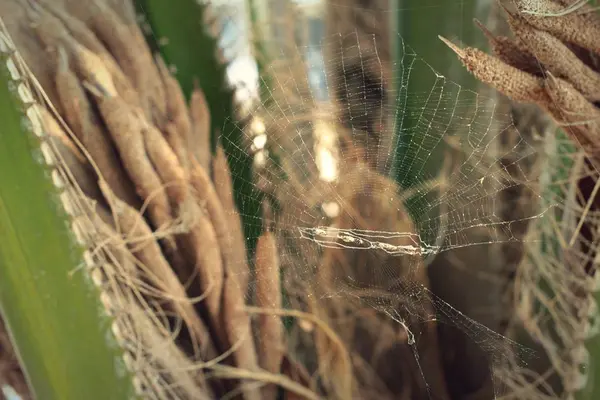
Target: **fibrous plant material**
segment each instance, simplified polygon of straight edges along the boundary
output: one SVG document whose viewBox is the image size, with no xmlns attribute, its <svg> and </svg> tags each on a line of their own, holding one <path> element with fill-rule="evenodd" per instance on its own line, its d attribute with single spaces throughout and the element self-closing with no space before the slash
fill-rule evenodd
<svg viewBox="0 0 600 400">
<path fill-rule="evenodd" d="M 600 71 L 595 60 L 599 54 L 600 18 L 591 6 L 581 1 L 572 4 L 568 1 L 543 0 L 533 1 L 515 1 L 517 11 L 505 8 L 506 18 L 516 39 L 502 39 L 502 44 L 511 41 L 511 46 L 501 45 L 497 37 L 482 27 L 494 51 L 495 57 L 473 48 L 461 48 L 442 38 L 477 78 L 517 102 L 536 104 L 550 116 L 562 131 L 545 139 L 549 157 L 544 160 L 540 180 L 547 185 L 547 193 L 539 200 L 544 204 L 557 204 L 554 223 L 533 223 L 528 235 L 540 235 L 542 245 L 526 246 L 526 257 L 516 271 L 514 295 L 517 300 L 517 319 L 531 337 L 542 346 L 552 369 L 532 387 L 524 392 L 531 399 L 546 398 L 551 392 L 554 397 L 567 398 L 586 386 L 586 380 L 593 379 L 582 367 L 590 356 L 584 342 L 596 335 L 589 322 L 597 318 L 594 293 L 597 289 L 595 266 L 598 246 L 597 225 L 598 200 L 597 196 L 600 136 L 598 99 L 600 95 Z M 531 384 L 531 379 L 517 375 L 505 382 L 516 391 Z M 551 385 L 550 378 L 554 374 L 559 377 L 560 385 Z M 560 181 L 551 184 L 551 174 L 562 176 Z"/>
<path fill-rule="evenodd" d="M 242 393 L 244 398 L 260 399 L 260 377 L 257 344 L 251 329 L 251 315 L 246 309 L 249 269 L 240 216 L 233 198 L 234 191 L 227 159 L 221 150 L 213 160 L 210 150 L 210 117 L 203 92 L 196 87 L 189 106 L 177 81 L 163 61 L 152 54 L 145 43 L 130 4 L 113 5 L 110 1 L 94 0 L 89 8 L 67 0 L 63 2 L 9 0 L 0 4 L 0 15 L 10 17 L 4 34 L 12 36 L 20 56 L 18 66 L 34 92 L 44 130 L 49 132 L 58 164 L 68 177 L 65 183 L 77 195 L 74 201 L 81 206 L 80 230 L 87 238 L 94 267 L 83 267 L 71 273 L 89 274 L 103 290 L 103 304 L 115 319 L 114 327 L 140 396 L 156 398 L 218 398 L 230 391 Z M 278 384 L 279 368 L 269 368 L 271 387 Z M 229 364 L 231 372 L 209 373 L 220 368 L 220 364 Z M 274 291 L 280 291 L 278 281 L 268 280 Z"/>
</svg>

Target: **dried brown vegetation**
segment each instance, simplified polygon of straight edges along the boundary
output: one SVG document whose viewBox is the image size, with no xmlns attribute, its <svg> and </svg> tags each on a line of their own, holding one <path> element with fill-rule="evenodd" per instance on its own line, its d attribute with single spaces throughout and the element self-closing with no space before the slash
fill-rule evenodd
<svg viewBox="0 0 600 400">
<path fill-rule="evenodd" d="M 600 51 L 597 46 L 600 35 L 600 18 L 591 10 L 591 6 L 584 5 L 578 11 L 559 17 L 536 16 L 505 8 L 505 14 L 515 38 L 496 36 L 478 23 L 489 40 L 493 56 L 474 48 L 461 48 L 442 38 L 455 52 L 467 67 L 479 80 L 492 86 L 515 101 L 536 104 L 546 111 L 565 132 L 586 151 L 592 162 L 598 165 L 598 140 L 600 133 L 597 122 L 600 112 L 596 106 L 600 91 L 600 69 L 597 63 L 597 57 Z M 565 5 L 558 1 L 544 0 L 543 5 L 549 13 L 561 10 Z"/>
<path fill-rule="evenodd" d="M 476 21 L 488 40 L 492 55 L 472 47 L 462 48 L 442 38 L 475 77 L 518 103 L 528 103 L 539 106 L 571 140 L 564 140 L 557 131 L 541 136 L 554 159 L 540 160 L 548 166 L 563 162 L 558 168 L 569 172 L 553 186 L 554 194 L 564 202 L 557 207 L 556 218 L 561 227 L 551 227 L 534 224 L 527 234 L 537 234 L 557 241 L 558 254 L 526 245 L 527 257 L 514 271 L 512 294 L 515 313 L 512 317 L 540 346 L 547 359 L 532 387 L 526 377 L 511 378 L 506 381 L 521 398 L 567 398 L 586 385 L 586 376 L 579 371 L 581 361 L 588 353 L 583 341 L 591 337 L 588 318 L 595 318 L 594 282 L 596 278 L 595 261 L 598 246 L 597 221 L 599 180 L 598 176 L 600 132 L 598 128 L 600 85 L 599 49 L 600 19 L 595 9 L 584 1 L 542 0 L 531 1 L 517 0 L 502 2 L 504 15 L 512 37 L 495 34 Z M 569 150 L 572 142 L 577 150 Z M 556 299 L 569 298 L 564 303 Z"/>
<path fill-rule="evenodd" d="M 151 53 L 136 22 L 131 4 L 96 0 L 84 6 L 75 1 L 30 1 L 10 0 L 0 4 L 0 14 L 18 52 L 14 56 L 28 84 L 36 95 L 44 129 L 73 187 L 68 191 L 87 213 L 84 217 L 98 269 L 92 272 L 107 298 L 104 302 L 115 316 L 121 343 L 125 347 L 126 356 L 142 367 L 141 389 L 167 399 L 168 392 L 181 398 L 215 398 L 237 389 L 248 399 L 274 398 L 273 389 L 263 398 L 254 380 L 261 380 L 255 339 L 251 330 L 251 316 L 245 309 L 249 269 L 241 222 L 235 206 L 228 163 L 222 150 L 211 160 L 209 137 L 210 114 L 201 91 L 196 88 L 188 105 L 178 84 L 162 61 Z M 279 319 L 271 319 L 260 325 L 258 338 L 268 338 L 270 346 L 280 351 L 280 355 L 270 354 L 260 362 L 271 374 L 279 375 L 284 345 Z M 266 263 L 261 273 L 268 275 L 278 270 L 277 259 L 269 255 L 275 245 L 270 233 L 266 232 L 260 243 L 267 241 L 256 264 Z M 19 372 L 14 361 L 3 359 L 2 366 L 16 371 L 0 375 L 9 378 L 10 384 L 22 393 L 26 392 L 22 379 L 12 379 Z M 246 372 L 237 373 L 225 370 L 206 372 L 226 365 Z M 164 387 L 151 384 L 153 378 Z M 97 259 L 103 253 L 109 260 Z"/>
</svg>

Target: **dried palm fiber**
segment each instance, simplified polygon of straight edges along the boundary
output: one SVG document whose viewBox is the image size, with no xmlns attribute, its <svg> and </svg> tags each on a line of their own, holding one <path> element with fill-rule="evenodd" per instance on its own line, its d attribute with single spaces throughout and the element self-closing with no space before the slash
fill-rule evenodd
<svg viewBox="0 0 600 400">
<path fill-rule="evenodd" d="M 237 216 L 231 192 L 218 195 L 208 174 L 195 165 L 195 184 L 185 166 L 186 150 L 193 154 L 196 150 L 186 143 L 186 121 L 192 119 L 172 78 L 160 72 L 144 43 L 139 41 L 142 36 L 128 10 L 117 13 L 105 3 L 94 2 L 94 15 L 75 2 L 37 2 L 10 0 L 0 4 L 0 15 L 10 15 L 7 32 L 13 36 L 19 51 L 20 65 L 42 104 L 43 126 L 51 132 L 58 166 L 69 184 L 70 208 L 83 208 L 77 223 L 91 249 L 88 258 L 95 267 L 91 273 L 104 290 L 102 299 L 109 311 L 120 316 L 115 325 L 123 346 L 130 350 L 126 358 L 140 375 L 136 382 L 143 383 L 145 393 L 157 398 L 168 397 L 170 390 L 183 390 L 181 398 L 196 398 L 202 393 L 223 393 L 225 386 L 215 379 L 206 386 L 202 370 L 213 368 L 228 355 L 235 366 L 251 372 L 257 368 L 256 355 L 250 331 L 250 319 L 244 308 L 245 290 L 241 290 L 235 274 L 218 267 L 231 248 L 218 245 L 218 238 L 243 237 L 240 222 L 225 228 L 223 206 Z M 107 144 L 107 151 L 117 162 L 100 165 L 89 145 L 99 140 Z M 105 177 L 115 165 L 120 167 L 119 180 L 111 182 Z M 259 392 L 249 385 L 242 385 L 244 397 L 256 398 Z M 201 118 L 207 115 L 201 104 L 196 109 L 195 123 L 206 124 Z M 143 76 L 163 86 L 156 89 L 141 84 Z M 129 179 L 133 183 L 124 185 L 130 194 L 119 194 L 117 188 Z M 245 245 L 237 239 L 236 250 L 241 248 L 245 260 Z M 112 33 L 101 24 L 110 18 Z M 195 313 L 212 306 L 212 314 Z M 207 215 L 202 209 L 205 199 L 209 205 Z M 187 298 L 184 287 L 195 295 Z M 51 63 L 44 62 L 46 55 L 50 55 Z M 134 37 L 113 38 L 115 34 Z M 127 29 L 113 24 L 125 23 Z M 224 224 L 217 228 L 212 223 Z"/>
<path fill-rule="evenodd" d="M 465 64 L 477 77 L 515 100 L 534 103 L 546 111 L 572 140 L 572 142 L 558 134 L 546 137 L 547 165 L 541 167 L 540 182 L 550 182 L 552 171 L 568 171 L 555 185 L 552 192 L 557 204 L 557 220 L 554 226 L 535 222 L 529 232 L 532 237 L 552 238 L 556 249 L 542 252 L 536 246 L 526 245 L 527 256 L 517 270 L 515 293 L 518 319 L 536 342 L 540 343 L 551 367 L 538 377 L 531 371 L 529 377 L 521 373 L 502 377 L 520 398 L 568 397 L 585 385 L 586 375 L 579 370 L 587 354 L 583 341 L 590 335 L 590 321 L 596 318 L 593 294 L 597 287 L 594 269 L 595 250 L 600 242 L 597 233 L 598 131 L 598 109 L 592 101 L 597 97 L 596 83 L 599 78 L 592 53 L 597 53 L 596 42 L 590 38 L 598 35 L 599 17 L 594 13 L 575 13 L 554 17 L 544 17 L 540 15 L 517 15 L 507 10 L 508 20 L 515 35 L 527 53 L 535 55 L 544 73 L 528 86 L 531 93 L 513 90 L 517 84 L 532 81 L 531 75 L 524 77 L 523 72 L 473 49 L 454 49 Z M 548 13 L 556 13 L 568 3 L 543 0 L 538 3 Z M 552 376 L 559 377 L 559 383 L 551 381 Z M 542 203 L 550 201 L 542 198 Z"/>
</svg>

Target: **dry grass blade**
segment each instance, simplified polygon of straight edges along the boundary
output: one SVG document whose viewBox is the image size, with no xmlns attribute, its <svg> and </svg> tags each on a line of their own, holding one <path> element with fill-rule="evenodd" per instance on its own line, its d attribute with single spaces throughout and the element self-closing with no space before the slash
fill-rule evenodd
<svg viewBox="0 0 600 400">
<path fill-rule="evenodd" d="M 256 286 L 255 290 L 256 306 L 269 309 L 280 308 L 282 304 L 282 299 L 280 279 L 280 271 L 276 240 L 272 232 L 266 230 L 259 238 L 256 246 L 255 265 Z M 284 335 L 283 326 L 279 316 L 264 314 L 259 314 L 258 319 L 258 345 L 259 365 L 267 371 L 276 374 L 280 372 L 284 351 Z M 275 399 L 277 394 L 275 386 L 266 386 L 263 390 L 263 399 Z"/>
</svg>

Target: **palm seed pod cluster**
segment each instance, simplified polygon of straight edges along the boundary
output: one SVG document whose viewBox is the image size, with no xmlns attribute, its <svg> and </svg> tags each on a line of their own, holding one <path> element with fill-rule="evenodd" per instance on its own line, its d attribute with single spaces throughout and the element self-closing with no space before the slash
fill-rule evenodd
<svg viewBox="0 0 600 400">
<path fill-rule="evenodd" d="M 561 131 L 542 135 L 547 155 L 554 155 L 554 159 L 542 160 L 547 170 L 541 173 L 540 180 L 558 179 L 542 203 L 560 200 L 556 209 L 556 220 L 561 224 L 559 228 L 536 223 L 529 229 L 528 236 L 537 235 L 546 242 L 554 242 L 560 253 L 530 245 L 526 247 L 527 256 L 516 269 L 513 293 L 516 309 L 515 317 L 546 355 L 550 366 L 545 376 L 541 373 L 535 386 L 525 376 L 500 378 L 516 392 L 522 393 L 522 398 L 569 398 L 588 384 L 588 370 L 581 365 L 588 365 L 591 356 L 585 342 L 596 335 L 594 327 L 598 316 L 595 293 L 598 289 L 596 265 L 598 243 L 598 154 L 600 139 L 598 127 L 600 83 L 600 73 L 598 39 L 600 35 L 600 18 L 593 6 L 584 1 L 544 0 L 519 0 L 501 3 L 512 37 L 494 34 L 479 21 L 475 21 L 488 40 L 492 55 L 472 47 L 462 48 L 442 38 L 475 77 L 516 102 L 538 105 L 553 120 Z M 554 171 L 558 176 L 550 177 L 547 171 Z"/>
<path fill-rule="evenodd" d="M 43 137 L 62 177 L 65 197 L 75 210 L 75 219 L 85 239 L 88 270 L 72 273 L 90 273 L 102 293 L 101 298 L 107 312 L 114 318 L 113 329 L 140 395 L 150 398 L 219 398 L 232 391 L 250 399 L 276 398 L 275 384 L 306 395 L 309 391 L 280 374 L 283 362 L 283 338 L 279 319 L 262 315 L 251 332 L 251 316 L 245 305 L 250 272 L 240 218 L 235 206 L 228 162 L 220 146 L 213 156 L 210 151 L 210 114 L 201 90 L 197 88 L 187 103 L 176 80 L 160 57 L 152 54 L 137 23 L 130 2 L 30 1 L 12 0 L 0 4 L 0 15 L 4 16 L 3 37 L 11 48 L 5 50 L 34 96 L 29 106 L 43 130 Z M 257 293 L 256 307 L 280 308 L 279 281 L 272 274 L 279 271 L 274 236 L 266 228 L 256 248 Z M 0 365 L 11 372 L 5 376 L 20 378 L 11 353 L 2 351 Z M 10 385 L 26 396 L 24 383 L 10 381 Z"/>
</svg>

